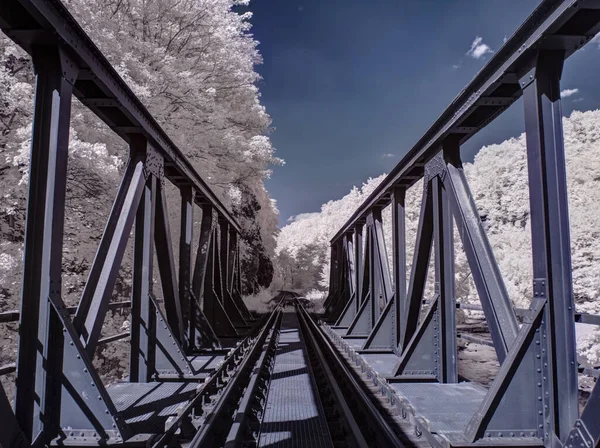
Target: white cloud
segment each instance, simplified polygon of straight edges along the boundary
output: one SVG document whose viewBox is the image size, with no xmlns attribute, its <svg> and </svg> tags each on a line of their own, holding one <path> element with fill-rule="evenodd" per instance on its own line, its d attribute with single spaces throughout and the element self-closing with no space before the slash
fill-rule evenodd
<svg viewBox="0 0 600 448">
<path fill-rule="evenodd" d="M 599 33 L 595 35 L 595 37 L 589 42 L 597 44 L 600 49 L 600 31 Z"/>
<path fill-rule="evenodd" d="M 574 89 L 566 89 L 561 91 L 560 94 L 561 98 L 567 98 L 579 92 L 577 88 Z"/>
<path fill-rule="evenodd" d="M 493 51 L 487 44 L 483 43 L 483 37 L 477 36 L 472 43 L 470 50 L 465 54 L 475 59 L 479 59 L 489 53 L 493 53 Z"/>
<path fill-rule="evenodd" d="M 461 64 L 453 64 L 452 68 L 453 67 L 455 69 L 457 69 L 461 67 Z"/>
<path fill-rule="evenodd" d="M 310 213 L 301 213 L 297 215 L 290 216 L 287 221 L 290 222 L 297 222 L 302 221 L 308 219 L 310 219 L 319 214 L 318 212 L 314 212 Z"/>
<path fill-rule="evenodd" d="M 391 153 L 387 153 L 382 155 L 383 158 L 391 158 L 396 156 L 395 154 Z"/>
</svg>

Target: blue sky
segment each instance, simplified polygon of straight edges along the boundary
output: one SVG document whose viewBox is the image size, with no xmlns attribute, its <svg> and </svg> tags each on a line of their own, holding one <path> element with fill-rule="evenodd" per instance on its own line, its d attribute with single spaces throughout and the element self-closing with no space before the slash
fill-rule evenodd
<svg viewBox="0 0 600 448">
<path fill-rule="evenodd" d="M 251 0 L 252 27 L 265 63 L 257 68 L 263 78 L 259 85 L 263 103 L 273 120 L 274 131 L 271 136 L 278 155 L 286 160 L 285 166 L 274 168 L 272 178 L 265 183 L 269 192 L 277 201 L 283 226 L 291 215 L 319 211 L 321 203 L 339 198 L 367 179 L 389 171 L 411 147 L 491 56 L 539 4 L 538 0 Z M 578 89 L 562 102 L 565 116 L 574 109 L 585 110 L 600 107 L 600 88 L 596 79 L 600 68 L 600 47 L 594 43 L 567 61 L 563 76 L 562 89 Z M 524 131 L 522 105 L 519 101 L 487 128 L 469 141 L 463 148 L 463 158 L 467 160 L 484 144 L 497 143 Z"/>
</svg>

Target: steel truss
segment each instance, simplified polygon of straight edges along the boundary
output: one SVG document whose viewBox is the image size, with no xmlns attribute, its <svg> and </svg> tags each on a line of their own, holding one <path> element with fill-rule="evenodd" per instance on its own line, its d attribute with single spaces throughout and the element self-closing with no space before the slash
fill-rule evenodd
<svg viewBox="0 0 600 448">
<path fill-rule="evenodd" d="M 435 446 L 500 445 L 597 446 L 600 438 L 600 390 L 597 383 L 583 414 L 579 414 L 574 304 L 573 300 L 564 149 L 560 97 L 560 81 L 564 60 L 600 32 L 600 1 L 561 1 L 545 0 L 472 81 L 332 239 L 330 287 L 325 316 L 344 340 L 360 344 L 364 356 L 396 356 L 388 381 L 400 393 L 400 400 L 417 418 L 430 443 Z M 524 104 L 527 147 L 532 244 L 534 296 L 519 325 L 463 171 L 460 155 L 460 145 L 489 123 L 522 95 Z M 459 382 L 457 366 L 456 302 L 454 279 L 453 228 L 456 224 L 501 368 L 489 391 L 474 389 L 471 383 Z M 408 282 L 406 276 L 405 191 L 422 178 L 423 193 L 414 254 Z M 393 270 L 391 277 L 382 229 L 381 210 L 391 206 Z M 431 256 L 436 283 L 433 297 L 424 297 Z M 428 408 L 424 397 L 434 397 L 435 406 Z M 447 421 L 439 416 L 448 411 Z"/>
<path fill-rule="evenodd" d="M 63 6 L 59 0 L 7 0 L 0 3 L 0 28 L 32 56 L 37 81 L 35 95 L 24 261 L 14 415 L 3 391 L 0 395 L 0 416 L 2 420 L 1 446 L 65 444 L 91 445 L 141 439 L 147 429 L 133 423 L 125 405 L 105 388 L 92 362 L 97 345 L 130 336 L 131 355 L 129 377 L 131 391 L 137 391 L 136 384 L 160 380 L 180 381 L 204 379 L 192 363 L 194 353 L 221 348 L 220 338 L 242 336 L 254 320 L 241 298 L 239 224 L 202 179 Z M 74 317 L 60 296 L 70 116 L 73 94 L 129 144 L 128 163 Z M 102 339 L 102 327 L 129 237 L 134 230 L 134 260 L 131 305 L 131 332 Z M 179 278 L 176 274 L 165 185 L 168 180 L 181 192 L 181 228 L 179 246 Z M 175 390 L 170 385 L 154 407 L 169 406 L 169 399 L 185 400 L 195 389 L 184 382 Z M 192 261 L 194 209 L 200 207 L 203 215 L 196 259 Z M 156 256 L 162 292 L 153 291 L 153 263 Z"/>
</svg>

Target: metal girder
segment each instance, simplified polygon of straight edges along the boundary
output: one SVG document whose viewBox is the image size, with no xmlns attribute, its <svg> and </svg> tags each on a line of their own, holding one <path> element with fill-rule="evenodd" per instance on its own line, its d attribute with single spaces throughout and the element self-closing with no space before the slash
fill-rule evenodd
<svg viewBox="0 0 600 448">
<path fill-rule="evenodd" d="M 355 254 L 354 252 L 355 260 L 354 264 L 355 268 L 355 282 L 356 286 L 355 295 L 355 313 L 358 312 L 362 295 L 363 287 L 363 283 L 362 272 L 364 259 L 363 254 L 363 226 L 359 224 L 354 230 L 354 240 Z"/>
<path fill-rule="evenodd" d="M 341 228 L 331 241 L 336 241 L 349 229 L 353 228 L 358 221 L 364 220 L 373 206 L 384 206 L 389 203 L 391 190 L 396 186 L 403 186 L 407 188 L 423 175 L 421 168 L 439 151 L 439 147 L 448 136 L 456 135 L 462 144 L 501 114 L 506 108 L 521 96 L 519 76 L 535 65 L 536 51 L 545 45 L 556 46 L 553 40 L 559 39 L 563 52 L 563 58 L 566 58 L 589 42 L 600 30 L 600 19 L 593 2 L 573 0 L 544 0 L 518 29 L 489 60 L 473 79 L 460 93 L 420 139 L 408 152 L 384 180 L 362 204 Z M 499 103 L 493 105 L 488 102 L 495 98 Z M 454 134 L 459 126 L 463 128 L 459 134 Z M 485 99 L 486 105 L 480 102 Z"/>
<path fill-rule="evenodd" d="M 517 339 L 504 362 L 483 401 L 465 429 L 467 441 L 474 442 L 487 436 L 504 437 L 516 434 L 547 439 L 548 429 L 545 423 L 544 409 L 549 405 L 547 376 L 550 370 L 544 365 L 549 355 L 541 347 L 541 342 L 547 334 L 548 323 L 544 316 L 547 305 L 546 300 L 538 298 L 533 301 L 530 313 L 520 330 Z"/>
<path fill-rule="evenodd" d="M 392 284 L 390 276 L 390 271 L 382 223 L 381 209 L 377 208 L 373 210 L 373 234 L 374 250 L 373 252 L 377 269 L 379 273 L 378 277 L 379 281 L 379 287 L 384 303 L 387 303 L 390 299 L 392 295 Z"/>
<path fill-rule="evenodd" d="M 201 198 L 212 204 L 221 218 L 226 220 L 239 232 L 240 226 L 229 211 L 200 176 L 182 152 L 167 135 L 157 122 L 71 15 L 60 0 L 3 0 L 0 9 L 0 26 L 3 32 L 30 54 L 33 55 L 35 44 L 40 43 L 47 45 L 60 42 L 72 58 L 74 65 L 80 68 L 82 75 L 79 79 L 76 73 L 70 75 L 74 95 L 127 142 L 131 142 L 134 134 L 142 135 L 149 140 L 165 159 L 170 168 L 167 177 L 173 176 L 175 184 L 175 178 L 184 179 L 186 184 L 194 186 L 198 205 Z"/>
<path fill-rule="evenodd" d="M 185 333 L 179 293 L 178 289 L 169 220 L 165 187 L 163 178 L 157 178 L 156 210 L 155 217 L 156 221 L 155 226 L 154 240 L 163 294 L 164 304 L 169 325 L 174 336 L 178 342 L 183 345 L 187 345 L 185 338 Z"/>
<path fill-rule="evenodd" d="M 214 321 L 207 314 L 212 313 L 213 301 L 212 289 L 213 285 L 212 274 L 212 266 L 213 260 L 211 248 L 214 243 L 214 237 L 215 217 L 211 206 L 204 206 L 202 209 L 202 216 L 200 234 L 192 284 L 192 288 L 193 300 L 191 301 L 190 318 L 188 327 L 190 350 L 197 347 L 208 346 L 216 347 L 220 345 L 217 338 L 217 332 L 213 325 Z M 211 294 L 209 299 L 205 295 L 205 290 L 210 289 Z"/>
<path fill-rule="evenodd" d="M 21 430 L 14 413 L 11 405 L 2 386 L 0 384 L 0 419 L 3 423 L 3 429 L 0 433 L 0 447 L 25 448 L 30 448 L 30 444 Z"/>
<path fill-rule="evenodd" d="M 566 445 L 571 444 L 574 446 L 582 446 L 579 444 L 584 443 L 584 448 L 592 448 L 600 446 L 600 424 L 598 417 L 600 414 L 600 381 L 597 379 L 594 387 L 589 397 L 585 407 L 580 417 L 576 422 L 567 439 Z"/>
<path fill-rule="evenodd" d="M 548 298 L 549 317 L 551 324 L 548 328 L 547 349 L 552 355 L 549 359 L 551 366 L 549 377 L 551 392 L 550 410 L 546 412 L 545 429 L 551 431 L 564 443 L 578 416 L 578 398 L 577 359 L 574 318 L 574 303 L 572 285 L 568 206 L 566 183 L 566 174 L 560 93 L 560 80 L 565 56 L 564 51 L 540 51 L 534 71 L 524 78 L 524 99 L 532 238 L 533 278 L 534 297 Z"/>
<path fill-rule="evenodd" d="M 132 290 L 130 371 L 129 382 L 147 382 L 151 380 L 156 368 L 156 317 L 151 300 L 153 281 L 154 233 L 157 186 L 157 178 L 151 175 L 145 183 L 143 195 L 137 210 L 135 225 L 134 260 Z"/>
<path fill-rule="evenodd" d="M 191 291 L 192 285 L 192 254 L 193 236 L 194 214 L 194 192 L 193 187 L 182 187 L 181 192 L 180 238 L 179 245 L 179 297 L 185 334 L 186 350 L 189 346 L 189 327 L 190 317 L 193 311 L 192 295 Z"/>
<path fill-rule="evenodd" d="M 518 332 L 518 323 L 498 266 L 484 229 L 466 179 L 460 159 L 460 148 L 456 139 L 445 141 L 443 146 L 447 164 L 447 171 L 443 181 L 452 209 L 456 222 L 458 230 L 478 294 L 483 308 L 499 362 L 502 363 L 515 340 Z"/>
<path fill-rule="evenodd" d="M 406 277 L 406 240 L 405 217 L 405 196 L 406 192 L 404 188 L 397 187 L 393 190 L 392 205 L 392 215 L 393 265 L 394 273 L 393 277 L 394 283 L 394 297 L 395 303 L 393 312 L 394 314 L 392 327 L 394 347 L 397 347 L 400 342 L 402 315 L 406 312 L 407 302 Z"/>
<path fill-rule="evenodd" d="M 251 317 L 249 311 L 241 298 L 232 287 L 230 282 L 233 280 L 230 272 L 233 268 L 235 259 L 231 259 L 231 257 L 235 258 L 235 253 L 238 245 L 233 246 L 232 235 L 228 222 L 219 222 L 219 242 L 218 257 L 220 260 L 219 267 L 219 276 L 221 285 L 221 297 L 225 310 L 232 321 L 239 327 L 248 327 L 248 321 Z"/>
<path fill-rule="evenodd" d="M 132 156 L 129 161 L 104 231 L 93 263 L 74 319 L 74 323 L 90 356 L 93 356 L 112 294 L 123 256 L 132 227 L 136 211 L 140 202 L 146 176 L 145 165 L 146 142 L 142 139 L 135 139 L 132 143 L 131 152 Z"/>
<path fill-rule="evenodd" d="M 48 438 L 58 430 L 58 418 L 53 408 L 55 404 L 51 398 L 59 394 L 62 353 L 62 343 L 52 340 L 58 334 L 62 334 L 62 327 L 51 302 L 61 302 L 61 277 L 70 113 L 73 84 L 78 68 L 60 46 L 50 46 L 42 48 L 35 47 L 31 49 L 37 79 L 36 84 L 29 178 L 29 195 L 25 235 L 23 282 L 19 328 L 19 346 L 16 381 L 15 414 L 19 425 L 29 442 L 48 443 Z"/>
<path fill-rule="evenodd" d="M 433 217 L 434 239 L 435 281 L 436 294 L 439 298 L 439 331 L 438 344 L 431 347 L 434 353 L 440 351 L 439 361 L 441 365 L 439 375 L 441 383 L 454 383 L 458 382 L 456 323 L 456 308 L 454 264 L 453 219 L 448 199 L 448 193 L 443 189 L 441 176 L 437 176 L 431 180 L 434 213 Z"/>
<path fill-rule="evenodd" d="M 444 364 L 441 358 L 440 343 L 440 304 L 439 295 L 436 295 L 429 303 L 414 332 L 402 351 L 399 353 L 400 359 L 394 368 L 392 376 L 401 378 L 404 376 L 409 376 L 415 378 L 423 377 L 423 381 L 429 381 L 433 378 L 442 383 L 444 376 Z"/>
<path fill-rule="evenodd" d="M 195 298 L 195 311 L 191 315 L 194 320 L 189 327 L 192 334 L 190 345 L 193 339 L 213 333 L 221 337 L 237 336 L 237 332 L 226 311 L 219 295 L 221 289 L 220 266 L 218 256 L 218 237 L 217 233 L 218 215 L 211 206 L 203 206 L 202 211 L 202 217 L 200 238 L 195 267 L 192 288 Z M 208 321 L 211 330 L 198 327 Z M 217 291 L 213 290 L 216 286 Z"/>
<path fill-rule="evenodd" d="M 407 296 L 407 303 L 403 310 L 402 321 L 400 325 L 401 331 L 398 349 L 400 353 L 406 348 L 417 328 L 429 264 L 433 235 L 433 209 L 431 189 L 427 182 L 424 182 L 423 189 L 423 193 L 412 266 Z"/>
</svg>

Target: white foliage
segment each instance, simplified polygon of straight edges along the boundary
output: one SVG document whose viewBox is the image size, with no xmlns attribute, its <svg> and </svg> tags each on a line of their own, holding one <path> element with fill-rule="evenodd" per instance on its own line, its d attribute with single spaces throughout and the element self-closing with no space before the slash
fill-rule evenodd
<svg viewBox="0 0 600 448">
<path fill-rule="evenodd" d="M 464 171 L 511 300 L 516 307 L 528 308 L 532 295 L 532 268 L 526 142 L 524 134 L 501 143 L 483 147 L 475 157 L 473 163 L 464 164 Z M 600 144 L 600 110 L 583 112 L 576 111 L 563 120 L 565 143 L 572 257 L 574 294 L 577 311 L 600 315 L 600 159 L 597 154 Z M 354 188 L 343 198 L 323 204 L 321 212 L 299 215 L 289 224 L 282 228 L 277 241 L 277 253 L 294 257 L 309 245 L 318 244 L 325 258 L 321 271 L 319 287 L 327 287 L 329 283 L 329 241 L 374 188 L 383 180 L 382 176 L 370 180 L 360 189 Z M 457 299 L 464 302 L 475 302 L 479 300 L 458 232 L 455 233 Z M 422 191 L 422 181 L 408 189 L 406 198 L 407 270 L 410 273 Z M 592 331 L 578 342 L 582 354 L 590 363 L 600 360 L 600 331 Z M 389 207 L 383 211 L 383 226 L 387 246 L 391 247 L 391 218 Z M 392 257 L 388 254 L 391 270 Z M 305 285 L 309 288 L 318 285 Z"/>
</svg>

